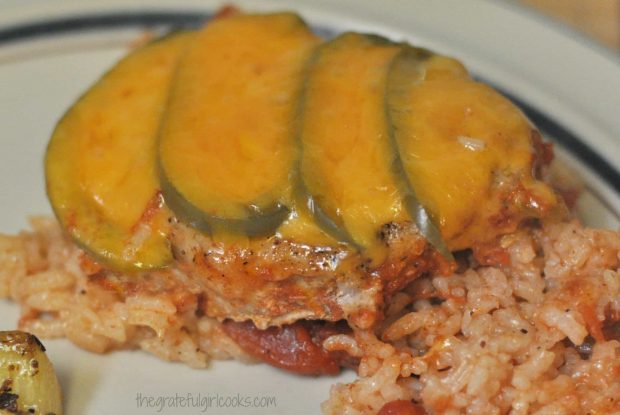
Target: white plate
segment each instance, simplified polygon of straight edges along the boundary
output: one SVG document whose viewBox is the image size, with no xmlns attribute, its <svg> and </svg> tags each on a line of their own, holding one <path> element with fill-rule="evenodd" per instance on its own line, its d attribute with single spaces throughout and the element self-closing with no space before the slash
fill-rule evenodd
<svg viewBox="0 0 620 415">
<path fill-rule="evenodd" d="M 620 197 L 620 58 L 566 30 L 507 2 L 447 0 L 404 1 L 306 0 L 302 1 L 236 2 L 249 10 L 296 9 L 314 26 L 336 32 L 348 29 L 376 32 L 416 43 L 462 59 L 475 74 L 516 98 L 547 135 L 559 142 L 558 151 L 561 158 L 578 172 L 588 188 L 578 207 L 590 225 L 615 228 L 619 227 Z M 27 215 L 51 213 L 44 192 L 42 157 L 52 127 L 70 103 L 126 50 L 127 46 L 145 27 L 161 30 L 173 23 L 200 21 L 195 17 L 218 8 L 220 1 L 193 0 L 183 1 L 163 0 L 137 6 L 118 1 L 77 2 L 0 0 L 0 195 L 0 232 L 13 233 L 25 228 Z M 175 413 L 270 414 L 319 413 L 319 403 L 327 398 L 330 384 L 353 379 L 352 372 L 337 378 L 304 378 L 283 373 L 264 365 L 244 366 L 234 362 L 217 362 L 208 370 L 192 370 L 180 364 L 165 363 L 143 352 L 117 352 L 103 357 L 82 351 L 65 340 L 47 340 L 46 345 L 58 371 L 66 399 L 66 409 L 68 414 Z M 180 403 L 159 408 L 140 406 L 138 397 L 189 396 L 195 399 L 241 396 L 275 398 L 276 407 L 263 408 L 179 407 Z M 8 301 L 0 301 L 0 329 L 16 328 L 19 308 Z"/>
</svg>

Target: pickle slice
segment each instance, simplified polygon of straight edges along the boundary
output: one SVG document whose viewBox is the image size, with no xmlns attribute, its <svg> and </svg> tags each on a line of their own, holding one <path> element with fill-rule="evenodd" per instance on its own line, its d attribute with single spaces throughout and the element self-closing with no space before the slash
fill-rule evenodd
<svg viewBox="0 0 620 415">
<path fill-rule="evenodd" d="M 290 13 L 260 15 L 238 15 L 211 22 L 196 37 L 179 63 L 161 129 L 159 144 L 159 167 L 165 201 L 181 220 L 205 232 L 255 236 L 271 233 L 289 214 L 290 177 L 297 155 L 293 129 L 296 103 L 299 98 L 304 67 L 311 51 L 320 41 L 297 15 Z"/>
<path fill-rule="evenodd" d="M 156 137 L 175 63 L 193 33 L 179 32 L 148 44 L 132 52 L 109 71 L 73 105 L 56 126 L 47 149 L 45 164 L 47 192 L 53 209 L 61 224 L 77 243 L 100 260 L 120 269 L 145 269 L 166 266 L 172 259 L 167 237 L 167 220 L 169 213 L 164 207 L 160 193 L 156 167 Z"/>
<path fill-rule="evenodd" d="M 436 223 L 439 228 L 422 231 L 438 249 L 442 238 L 451 251 L 468 248 L 506 232 L 514 231 L 524 217 L 543 217 L 558 205 L 557 195 L 546 185 L 532 176 L 535 156 L 533 138 L 537 134 L 528 120 L 515 105 L 491 88 L 471 79 L 461 62 L 442 56 L 425 56 L 411 48 L 404 48 L 393 64 L 388 77 L 387 104 L 391 136 L 397 148 L 401 165 L 411 190 L 430 214 L 431 223 Z"/>
<path fill-rule="evenodd" d="M 414 220 L 423 235 L 449 257 L 432 221 L 410 187 L 393 138 L 386 108 L 386 91 L 387 77 L 394 60 L 408 46 L 391 42 L 379 36 L 354 33 L 346 33 L 325 44 L 315 52 L 305 85 L 300 118 L 300 140 L 302 148 L 301 177 L 298 194 L 302 196 L 302 202 L 312 213 L 323 229 L 334 237 L 364 250 L 366 255 L 378 263 L 382 257 L 384 244 L 379 237 L 379 228 L 388 222 Z M 421 57 L 427 58 L 431 54 L 425 50 L 411 48 Z"/>
<path fill-rule="evenodd" d="M 387 139 L 387 121 L 384 106 L 384 95 L 386 78 L 391 61 L 400 52 L 400 46 L 378 36 L 352 33 L 346 33 L 326 43 L 316 50 L 307 74 L 300 114 L 299 139 L 302 148 L 301 173 L 298 194 L 317 222 L 333 237 L 367 250 L 379 243 L 378 232 L 381 225 L 391 221 L 406 218 L 397 184 L 390 168 L 395 155 Z"/>
</svg>

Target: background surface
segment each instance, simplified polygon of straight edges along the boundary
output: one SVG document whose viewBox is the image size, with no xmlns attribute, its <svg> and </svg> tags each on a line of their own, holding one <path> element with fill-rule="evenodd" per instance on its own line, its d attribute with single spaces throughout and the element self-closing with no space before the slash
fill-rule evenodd
<svg viewBox="0 0 620 415">
<path fill-rule="evenodd" d="M 559 21 L 580 31 L 620 53 L 620 0 L 519 0 L 520 3 L 533 8 L 539 12 Z"/>
</svg>

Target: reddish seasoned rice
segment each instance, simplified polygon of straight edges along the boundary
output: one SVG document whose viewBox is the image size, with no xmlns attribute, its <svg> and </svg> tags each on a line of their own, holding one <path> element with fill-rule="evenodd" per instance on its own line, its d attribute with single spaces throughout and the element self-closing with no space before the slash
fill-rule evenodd
<svg viewBox="0 0 620 415">
<path fill-rule="evenodd" d="M 223 333 L 218 322 L 206 316 L 196 316 L 196 310 L 201 289 L 179 271 L 153 272 L 121 277 L 113 281 L 99 279 L 92 274 L 83 252 L 64 236 L 56 221 L 44 218 L 35 218 L 31 221 L 34 232 L 22 232 L 19 236 L 0 236 L 0 298 L 9 298 L 21 305 L 19 328 L 45 338 L 66 337 L 80 347 L 98 353 L 119 349 L 141 348 L 165 360 L 180 361 L 197 368 L 205 367 L 209 359 L 238 359 L 246 361 L 251 360 L 238 346 Z"/>
<path fill-rule="evenodd" d="M 483 266 L 469 257 L 459 271 L 451 276 L 430 276 L 417 280 L 390 300 L 385 321 L 373 331 L 355 330 L 353 336 L 339 335 L 327 339 L 323 345 L 330 350 L 344 350 L 361 359 L 358 379 L 350 384 L 336 384 L 321 409 L 327 414 L 376 414 L 385 403 L 402 398 L 422 403 L 430 414 L 620 414 L 620 343 L 618 339 L 620 315 L 620 232 L 584 228 L 576 222 L 545 224 L 542 228 L 525 229 L 501 239 L 500 246 L 509 254 L 509 262 Z M 66 239 L 53 220 L 38 218 L 33 220 L 33 231 L 14 236 L 0 236 L 0 298 L 10 298 L 23 308 L 19 327 L 45 338 L 65 336 L 80 347 L 99 353 L 115 349 L 140 348 L 170 361 L 181 361 L 193 367 L 204 367 L 210 359 L 251 359 L 222 332 L 219 322 L 196 313 L 201 296 L 200 286 L 178 271 L 153 272 L 110 280 L 96 278 L 82 252 Z"/>
</svg>

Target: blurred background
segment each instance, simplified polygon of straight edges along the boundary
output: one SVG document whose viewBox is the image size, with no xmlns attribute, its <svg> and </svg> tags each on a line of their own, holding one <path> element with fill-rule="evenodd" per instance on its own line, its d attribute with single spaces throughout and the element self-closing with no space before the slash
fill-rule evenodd
<svg viewBox="0 0 620 415">
<path fill-rule="evenodd" d="M 495 0 L 499 1 L 509 1 L 523 5 L 551 18 L 580 32 L 613 50 L 620 54 L 620 0 Z M 21 0 L 0 0 L 0 5 L 19 4 Z M 221 0 L 222 4 L 235 2 L 235 0 Z M 43 2 L 48 0 L 31 0 Z M 141 3 L 148 4 L 147 0 Z M 60 3 L 64 0 L 56 0 Z"/>
<path fill-rule="evenodd" d="M 532 8 L 580 31 L 620 53 L 620 0 L 514 0 Z"/>
</svg>

